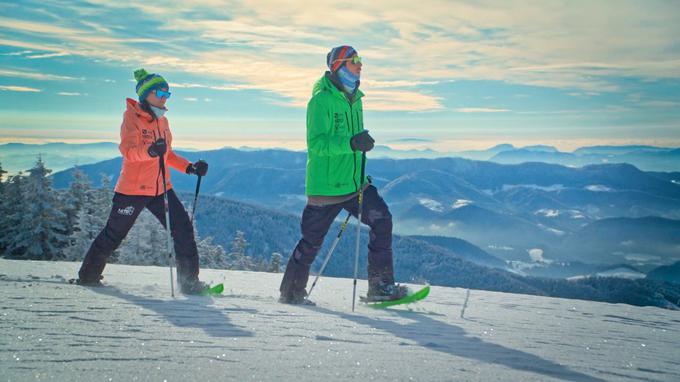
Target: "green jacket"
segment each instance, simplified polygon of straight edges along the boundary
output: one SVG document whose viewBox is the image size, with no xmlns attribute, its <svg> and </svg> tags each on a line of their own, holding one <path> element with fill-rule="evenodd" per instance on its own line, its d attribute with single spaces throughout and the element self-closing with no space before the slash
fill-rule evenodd
<svg viewBox="0 0 680 382">
<path fill-rule="evenodd" d="M 308 155 L 306 171 L 306 195 L 325 196 L 332 196 L 345 195 L 358 191 L 361 180 L 361 153 L 353 151 L 350 146 L 350 138 L 363 130 L 363 110 L 361 98 L 364 94 L 358 89 L 351 104 L 346 95 L 333 84 L 327 73 L 314 84 L 313 95 L 307 105 L 307 139 Z"/>
</svg>

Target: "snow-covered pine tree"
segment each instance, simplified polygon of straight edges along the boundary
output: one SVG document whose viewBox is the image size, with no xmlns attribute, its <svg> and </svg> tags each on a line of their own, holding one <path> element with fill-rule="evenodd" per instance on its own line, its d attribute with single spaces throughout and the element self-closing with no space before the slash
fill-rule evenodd
<svg viewBox="0 0 680 382">
<path fill-rule="evenodd" d="M 274 252 L 271 257 L 270 264 L 268 271 L 269 272 L 275 273 L 279 273 L 280 272 L 282 256 L 279 252 Z"/>
<path fill-rule="evenodd" d="M 102 176 L 102 187 L 97 189 L 88 189 L 85 193 L 83 204 L 78 212 L 76 224 L 73 229 L 73 232 L 69 238 L 69 243 L 62 253 L 62 259 L 70 261 L 81 261 L 92 242 L 103 228 L 107 221 L 111 206 L 112 194 L 110 180 L 107 176 Z M 79 179 L 79 183 L 85 181 L 84 179 Z M 84 185 L 78 185 L 80 189 Z"/>
<path fill-rule="evenodd" d="M 113 196 L 113 191 L 111 185 L 111 178 L 103 173 L 101 176 L 101 187 L 93 190 L 92 195 L 91 206 L 93 214 L 102 219 L 105 223 L 107 220 L 111 209 Z"/>
<path fill-rule="evenodd" d="M 4 195 L 3 194 L 5 188 L 4 179 L 4 174 L 6 174 L 8 172 L 4 170 L 3 171 L 2 164 L 0 161 L 0 195 Z"/>
<path fill-rule="evenodd" d="M 64 194 L 62 198 L 62 211 L 66 214 L 67 224 L 67 234 L 71 235 L 74 231 L 77 225 L 79 218 L 79 213 L 89 202 L 89 194 L 91 187 L 90 182 L 85 173 L 83 172 L 76 166 L 71 174 L 73 179 L 68 190 Z"/>
<path fill-rule="evenodd" d="M 209 236 L 201 240 L 197 234 L 196 235 L 197 246 L 198 250 L 200 263 L 200 268 L 225 269 L 229 268 L 227 261 L 226 254 L 222 246 L 213 244 L 213 237 Z"/>
<path fill-rule="evenodd" d="M 237 230 L 234 240 L 232 242 L 231 251 L 228 256 L 228 265 L 229 269 L 244 270 L 254 270 L 255 266 L 249 257 L 245 256 L 245 249 L 248 244 L 243 231 Z"/>
<path fill-rule="evenodd" d="M 86 252 L 99 231 L 96 230 L 92 224 L 92 215 L 89 213 L 87 208 L 83 208 L 78 213 L 76 223 L 71 234 L 68 239 L 68 245 L 62 252 L 61 259 L 68 261 L 82 261 Z"/>
<path fill-rule="evenodd" d="M 168 257 L 166 239 L 164 228 L 158 221 L 155 216 L 145 209 L 140 214 L 132 228 L 118 250 L 117 263 L 136 265 L 168 265 Z"/>
<path fill-rule="evenodd" d="M 270 268 L 270 266 L 269 261 L 263 258 L 258 259 L 260 260 L 255 260 L 257 264 L 256 267 L 256 271 L 261 272 L 268 272 Z"/>
<path fill-rule="evenodd" d="M 4 255 L 4 246 L 1 238 L 5 237 L 8 224 L 8 219 L 9 211 L 5 208 L 7 207 L 4 201 L 6 197 L 5 194 L 6 186 L 3 178 L 5 173 L 8 173 L 2 169 L 2 165 L 0 161 L 0 256 Z"/>
<path fill-rule="evenodd" d="M 46 176 L 52 171 L 46 168 L 42 160 L 39 156 L 35 166 L 31 169 L 25 183 L 24 199 L 25 205 L 25 214 L 21 220 L 16 239 L 17 245 L 26 249 L 22 257 L 33 259 L 44 259 L 49 260 L 57 257 L 65 246 L 67 237 L 65 233 L 67 229 L 65 225 L 66 215 L 56 207 L 58 202 L 55 192 L 52 188 L 51 180 Z"/>
<path fill-rule="evenodd" d="M 4 213 L 3 220 L 2 235 L 0 235 L 0 245 L 3 249 L 4 256 L 19 256 L 23 254 L 26 248 L 21 246 L 17 239 L 25 211 L 24 190 L 25 177 L 21 171 L 19 173 L 9 178 L 4 191 L 2 200 L 0 202 L 3 206 Z"/>
<path fill-rule="evenodd" d="M 245 237 L 245 235 L 243 231 L 237 230 L 236 235 L 233 241 L 232 242 L 232 253 L 236 254 L 240 256 L 245 256 L 245 249 L 248 245 L 248 243 Z"/>
</svg>

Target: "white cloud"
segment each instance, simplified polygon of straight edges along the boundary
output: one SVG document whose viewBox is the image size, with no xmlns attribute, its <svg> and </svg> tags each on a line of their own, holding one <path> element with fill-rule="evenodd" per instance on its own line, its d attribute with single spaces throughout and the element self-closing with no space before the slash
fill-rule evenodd
<svg viewBox="0 0 680 382">
<path fill-rule="evenodd" d="M 466 206 L 472 204 L 472 201 L 463 199 L 458 199 L 452 204 L 452 208 L 455 209 L 461 208 Z"/>
<path fill-rule="evenodd" d="M 76 92 L 59 92 L 56 94 L 63 96 L 80 96 L 83 94 Z"/>
<path fill-rule="evenodd" d="M 397 88 L 410 87 L 414 87 L 426 85 L 435 85 L 440 83 L 440 81 L 413 81 L 399 80 L 389 81 L 367 80 L 362 80 L 362 86 L 367 86 L 373 89 Z"/>
<path fill-rule="evenodd" d="M 13 52 L 0 54 L 0 55 L 9 56 L 21 56 L 27 54 L 33 53 L 33 51 L 29 50 L 23 50 L 25 51 Z"/>
<path fill-rule="evenodd" d="M 559 210 L 553 209 L 542 209 L 535 211 L 534 215 L 540 215 L 546 217 L 552 218 L 554 217 L 558 217 L 560 214 Z"/>
<path fill-rule="evenodd" d="M 55 81 L 68 80 L 76 80 L 77 78 L 66 76 L 42 73 L 30 72 L 23 71 L 11 70 L 0 69 L 0 76 L 6 77 L 21 78 L 25 78 L 37 80 L 51 80 Z"/>
<path fill-rule="evenodd" d="M 498 113 L 509 112 L 512 110 L 507 109 L 485 108 L 457 108 L 456 111 L 463 113 Z"/>
<path fill-rule="evenodd" d="M 614 191 L 613 189 L 603 185 L 589 185 L 584 188 L 587 190 L 593 192 L 610 192 Z"/>
<path fill-rule="evenodd" d="M 425 198 L 419 198 L 418 201 L 421 205 L 433 211 L 438 212 L 442 212 L 445 210 L 444 209 L 443 205 L 439 202 L 431 199 Z"/>
<path fill-rule="evenodd" d="M 19 86 L 6 86 L 0 85 L 0 90 L 3 91 L 25 92 L 41 92 L 41 90 L 39 89 L 29 87 Z"/>
<path fill-rule="evenodd" d="M 565 190 L 564 185 L 560 184 L 555 184 L 548 186 L 543 186 L 532 184 L 515 184 L 511 185 L 507 184 L 503 184 L 502 187 L 503 192 L 519 188 L 527 188 L 540 190 L 548 192 L 553 192 Z"/>
<path fill-rule="evenodd" d="M 67 56 L 69 55 L 69 53 L 63 52 L 58 52 L 54 53 L 51 53 L 35 55 L 26 56 L 26 58 L 31 59 L 38 59 L 49 58 Z"/>
<path fill-rule="evenodd" d="M 364 109 L 368 110 L 391 111 L 430 111 L 443 109 L 439 97 L 421 93 L 415 90 L 411 91 L 401 90 L 371 90 L 370 88 L 365 91 L 367 95 L 364 102 Z M 306 105 L 306 100 L 309 96 L 309 89 L 303 100 Z"/>
</svg>

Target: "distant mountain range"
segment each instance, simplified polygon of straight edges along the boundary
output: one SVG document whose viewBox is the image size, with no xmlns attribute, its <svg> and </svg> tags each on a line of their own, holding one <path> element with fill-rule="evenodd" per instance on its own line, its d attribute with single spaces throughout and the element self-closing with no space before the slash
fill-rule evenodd
<svg viewBox="0 0 680 382">
<path fill-rule="evenodd" d="M 118 143 L 106 142 L 75 144 L 56 142 L 55 143 L 39 144 L 30 144 L 16 143 L 0 144 L 0 162 L 4 170 L 11 174 L 15 174 L 33 167 L 38 156 L 41 156 L 44 162 L 55 172 L 70 168 L 76 165 L 82 165 L 94 163 L 120 156 L 120 152 L 118 147 Z M 197 151 L 192 149 L 183 149 L 186 151 Z"/>
<path fill-rule="evenodd" d="M 0 161 L 4 170 L 12 174 L 32 168 L 39 154 L 43 160 L 54 171 L 58 171 L 72 167 L 75 165 L 80 165 L 93 163 L 119 156 L 118 144 L 107 142 L 100 143 L 80 144 L 54 143 L 42 144 L 33 144 L 11 143 L 0 145 Z"/>
<path fill-rule="evenodd" d="M 647 278 L 655 280 L 666 281 L 680 284 L 680 261 L 671 265 L 663 266 L 657 268 L 653 270 L 648 273 Z"/>
<path fill-rule="evenodd" d="M 426 158 L 431 159 L 445 157 L 459 157 L 469 159 L 490 161 L 505 164 L 515 164 L 531 162 L 538 162 L 559 164 L 572 167 L 580 167 L 594 164 L 627 163 L 647 171 L 680 171 L 680 148 L 669 148 L 639 145 L 617 146 L 599 146 L 583 147 L 571 152 L 563 152 L 552 146 L 540 145 L 521 147 L 516 147 L 510 144 L 501 144 L 485 150 L 473 150 L 454 152 L 439 152 L 427 149 L 419 150 L 395 150 L 385 146 L 377 146 L 373 157 L 403 159 Z"/>
<path fill-rule="evenodd" d="M 645 172 L 626 164 L 593 165 L 580 168 L 572 168 L 554 164 L 532 163 L 509 165 L 456 158 L 433 159 L 369 159 L 367 171 L 388 203 L 395 218 L 395 232 L 400 234 L 451 237 L 464 239 L 503 261 L 536 262 L 539 257 L 548 261 L 593 264 L 625 264 L 646 270 L 680 260 L 680 235 L 675 234 L 680 228 L 680 173 Z M 191 160 L 206 159 L 210 164 L 210 172 L 201 185 L 203 195 L 218 196 L 299 215 L 306 202 L 304 187 L 306 153 L 281 150 L 244 151 L 232 149 L 181 153 Z M 95 183 L 102 173 L 112 176 L 114 184 L 120 170 L 121 159 L 117 158 L 81 167 Z M 196 178 L 175 173 L 171 179 L 179 191 L 193 192 Z M 70 171 L 54 174 L 54 185 L 64 189 L 70 182 Z"/>
<path fill-rule="evenodd" d="M 396 159 L 430 159 L 452 157 L 488 161 L 505 164 L 516 164 L 530 162 L 554 163 L 572 167 L 580 167 L 593 164 L 629 163 L 645 171 L 680 171 L 680 148 L 669 148 L 639 145 L 617 146 L 599 146 L 583 147 L 571 152 L 561 152 L 553 146 L 540 145 L 517 147 L 510 144 L 500 144 L 488 149 L 445 152 L 439 152 L 431 149 L 411 150 L 394 149 L 385 145 L 378 145 L 371 153 L 371 158 Z M 30 168 L 35 162 L 36 155 L 41 155 L 54 171 L 59 171 L 77 165 L 89 164 L 119 156 L 118 144 L 109 142 L 80 144 L 53 143 L 43 144 L 26 144 L 12 143 L 0 145 L 0 160 L 4 169 L 12 173 Z M 396 142 L 400 144 L 409 143 L 427 144 L 431 141 L 419 139 L 407 139 Z M 261 151 L 260 149 L 243 147 L 239 151 Z M 183 151 L 200 151 L 193 149 L 183 149 Z"/>
</svg>

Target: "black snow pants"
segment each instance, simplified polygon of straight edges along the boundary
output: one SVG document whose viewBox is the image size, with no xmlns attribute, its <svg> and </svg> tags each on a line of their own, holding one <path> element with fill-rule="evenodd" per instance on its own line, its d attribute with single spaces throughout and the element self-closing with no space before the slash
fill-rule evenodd
<svg viewBox="0 0 680 382">
<path fill-rule="evenodd" d="M 344 209 L 350 213 L 356 218 L 358 214 L 358 195 L 350 200 L 337 204 L 322 206 L 307 205 L 303 212 L 301 224 L 302 237 L 298 243 L 289 259 L 280 288 L 282 295 L 300 295 L 307 285 L 311 265 L 320 249 L 323 243 L 324 238 L 337 215 Z M 364 192 L 364 198 L 362 206 L 362 223 L 367 224 L 370 228 L 368 250 L 368 271 L 369 283 L 373 282 L 385 284 L 394 284 L 392 241 L 392 216 L 387 205 L 379 195 L 375 186 L 370 185 Z"/>
<path fill-rule="evenodd" d="M 85 282 L 95 282 L 99 280 L 108 258 L 118 247 L 124 239 L 143 209 L 147 208 L 161 223 L 165 227 L 164 195 L 152 196 L 126 195 L 115 192 L 112 208 L 106 225 L 94 240 L 86 254 L 79 272 L 79 278 Z M 191 222 L 187 213 L 174 191 L 171 189 L 167 191 L 170 216 L 171 235 L 173 239 L 177 266 L 177 276 L 179 283 L 196 280 L 199 272 L 199 262 L 198 253 Z"/>
</svg>

